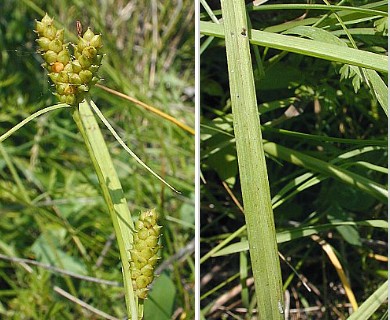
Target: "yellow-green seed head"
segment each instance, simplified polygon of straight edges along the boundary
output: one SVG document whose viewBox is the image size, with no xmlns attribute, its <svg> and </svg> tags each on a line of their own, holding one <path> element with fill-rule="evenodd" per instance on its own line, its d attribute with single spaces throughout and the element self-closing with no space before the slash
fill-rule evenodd
<svg viewBox="0 0 390 320">
<path fill-rule="evenodd" d="M 56 95 L 61 102 L 68 103 L 74 105 L 81 102 L 85 97 L 86 93 L 90 90 L 91 86 L 98 82 L 97 72 L 101 62 L 102 54 L 98 51 L 102 46 L 102 40 L 100 35 L 95 35 L 90 28 L 84 33 L 83 37 L 79 37 L 76 45 L 72 43 L 74 56 L 72 58 L 68 48 L 69 43 L 64 44 L 64 29 L 57 30 L 52 19 L 46 14 L 41 21 L 36 21 L 35 30 L 38 35 L 37 43 L 40 51 L 45 62 L 43 66 L 48 69 L 50 78 L 53 82 L 57 91 Z"/>
<path fill-rule="evenodd" d="M 135 230 L 133 242 L 133 247 L 130 251 L 131 258 L 130 263 L 130 269 L 132 278 L 133 288 L 139 299 L 146 299 L 147 295 L 148 287 L 153 280 L 154 276 L 154 267 L 159 259 L 158 255 L 158 251 L 160 248 L 158 241 L 161 227 L 157 225 L 158 216 L 155 210 L 150 210 L 141 213 L 139 219 L 135 224 Z"/>
</svg>

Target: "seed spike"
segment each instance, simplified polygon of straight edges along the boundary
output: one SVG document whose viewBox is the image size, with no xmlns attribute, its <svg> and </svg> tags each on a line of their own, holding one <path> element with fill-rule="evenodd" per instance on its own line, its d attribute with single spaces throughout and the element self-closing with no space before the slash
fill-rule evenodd
<svg viewBox="0 0 390 320">
<path fill-rule="evenodd" d="M 160 236 L 160 226 L 157 225 L 158 216 L 155 210 L 151 210 L 145 211 L 140 214 L 139 219 L 135 224 L 134 240 L 133 247 L 130 251 L 131 258 L 130 263 L 130 268 L 134 290 L 139 299 L 146 299 L 149 285 L 150 285 L 154 278 L 154 268 L 159 258 L 157 254 L 161 246 L 157 243 Z"/>
<path fill-rule="evenodd" d="M 49 72 L 49 76 L 57 89 L 64 87 L 56 85 L 63 84 L 67 84 L 68 89 L 61 92 L 57 92 L 56 96 L 62 102 L 76 105 L 82 101 L 90 89 L 99 79 L 97 73 L 101 63 L 101 58 L 103 55 L 99 52 L 102 45 L 101 35 L 95 35 L 89 27 L 82 37 L 82 26 L 80 21 L 77 21 L 76 25 L 78 36 L 78 44 L 71 44 L 73 48 L 74 56 L 71 56 L 69 49 L 69 43 L 64 43 L 64 29 L 57 30 L 54 24 L 54 20 L 46 13 L 42 20 L 35 23 L 35 31 L 38 35 L 37 44 L 45 62 L 43 65 Z"/>
</svg>

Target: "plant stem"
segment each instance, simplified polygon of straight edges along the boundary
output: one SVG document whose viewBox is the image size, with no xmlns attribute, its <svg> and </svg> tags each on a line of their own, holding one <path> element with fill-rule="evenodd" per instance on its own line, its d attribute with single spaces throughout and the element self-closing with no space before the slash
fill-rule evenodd
<svg viewBox="0 0 390 320">
<path fill-rule="evenodd" d="M 88 98 L 82 102 L 74 112 L 73 117 L 83 137 L 84 141 L 98 177 L 102 192 L 112 220 L 118 244 L 122 266 L 122 273 L 124 282 L 128 319 L 138 319 L 137 301 L 133 290 L 129 262 L 130 257 L 129 250 L 133 241 L 132 230 L 134 230 L 133 222 L 128 207 L 120 182 L 112 162 L 107 146 L 91 108 L 91 105 L 95 103 Z"/>
<path fill-rule="evenodd" d="M 277 248 L 275 228 L 265 159 L 259 118 L 258 113 L 249 44 L 250 33 L 245 8 L 245 0 L 221 0 L 227 56 L 231 100 L 241 185 L 250 250 L 252 269 L 255 281 L 257 304 L 260 319 L 266 320 L 271 319 L 283 319 L 283 302 L 281 274 Z"/>
</svg>

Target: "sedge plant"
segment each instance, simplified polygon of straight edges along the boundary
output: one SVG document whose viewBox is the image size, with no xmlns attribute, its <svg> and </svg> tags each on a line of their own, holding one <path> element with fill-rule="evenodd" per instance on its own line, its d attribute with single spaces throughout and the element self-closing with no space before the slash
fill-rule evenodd
<svg viewBox="0 0 390 320">
<path fill-rule="evenodd" d="M 30 121 L 43 114 L 61 108 L 72 108 L 73 118 L 83 139 L 96 172 L 106 205 L 110 214 L 118 244 L 121 260 L 127 312 L 129 319 L 142 319 L 144 301 L 147 297 L 148 287 L 153 280 L 155 267 L 159 259 L 158 255 L 160 232 L 161 227 L 157 224 L 158 214 L 154 209 L 145 211 L 140 214 L 138 221 L 134 225 L 123 190 L 106 144 L 95 117 L 95 113 L 108 128 L 120 144 L 137 162 L 154 176 L 176 192 L 176 190 L 139 159 L 136 155 L 123 141 L 105 118 L 89 95 L 90 88 L 99 81 L 98 72 L 103 56 L 101 50 L 103 46 L 102 35 L 96 34 L 89 28 L 82 34 L 80 22 L 78 25 L 78 44 L 71 44 L 73 48 L 73 55 L 69 49 L 69 44 L 64 39 L 64 29 L 57 29 L 52 18 L 46 14 L 41 21 L 36 21 L 35 31 L 38 36 L 37 42 L 44 61 L 43 66 L 47 71 L 55 89 L 54 94 L 61 103 L 41 110 L 30 116 L 0 137 L 0 143 Z"/>
</svg>

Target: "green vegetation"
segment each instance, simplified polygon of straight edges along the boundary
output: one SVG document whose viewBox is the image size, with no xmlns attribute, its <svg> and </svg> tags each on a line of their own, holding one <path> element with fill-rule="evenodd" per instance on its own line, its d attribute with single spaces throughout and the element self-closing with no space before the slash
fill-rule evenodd
<svg viewBox="0 0 390 320">
<path fill-rule="evenodd" d="M 318 1 L 308 4 L 301 1 L 271 1 L 259 6 L 247 5 L 248 23 L 237 17 L 238 9 L 229 17 L 228 7 L 220 9 L 211 1 L 202 0 L 201 28 L 201 165 L 203 184 L 201 188 L 201 314 L 204 319 L 250 319 L 272 314 L 284 319 L 386 319 L 387 234 L 387 1 Z M 271 253 L 272 243 L 265 236 L 265 228 L 272 229 L 272 221 L 267 214 L 269 200 L 273 209 L 284 293 L 283 302 L 274 310 L 273 296 L 277 292 L 273 286 L 261 279 L 274 277 L 279 268 L 270 258 L 258 259 Z M 247 164 L 256 147 L 240 147 L 241 143 L 252 145 L 260 142 L 259 135 L 249 127 L 259 115 L 271 196 L 267 198 L 267 187 L 257 187 L 268 180 L 261 165 L 261 154 Z M 247 38 L 251 44 L 251 70 L 254 76 L 257 114 L 251 114 L 251 80 L 246 71 L 245 42 Z M 243 139 L 242 130 L 254 133 Z M 251 253 L 259 247 L 266 252 Z M 252 172 L 253 168 L 261 172 L 259 176 Z M 248 178 L 254 189 L 247 188 Z M 240 105 L 240 100 L 247 100 L 246 105 Z M 237 22 L 230 21 L 234 15 Z M 237 39 L 237 44 L 228 44 Z"/>
<path fill-rule="evenodd" d="M 125 234 L 123 225 L 132 226 L 130 215 L 117 215 L 120 207 L 136 215 L 145 209 L 156 208 L 162 225 L 161 265 L 157 267 L 158 278 L 154 282 L 144 306 L 145 319 L 170 319 L 174 313 L 192 318 L 194 313 L 194 273 L 192 240 L 194 232 L 193 138 L 187 125 L 194 127 L 194 116 L 192 88 L 194 84 L 193 31 L 193 3 L 189 1 L 156 3 L 129 3 L 126 7 L 121 3 L 93 3 L 87 6 L 78 0 L 47 5 L 42 1 L 17 1 L 6 1 L 2 5 L 3 17 L 0 23 L 0 42 L 2 49 L 1 89 L 0 101 L 1 113 L 0 175 L 1 249 L 0 272 L 1 290 L 0 314 L 6 318 L 21 318 L 90 319 L 96 314 L 108 319 L 122 318 L 126 313 L 119 255 L 120 250 L 126 275 L 130 275 L 129 261 L 122 258 L 131 254 L 123 250 L 120 238 L 118 249 L 113 231 Z M 41 66 L 42 60 L 36 50 L 34 20 L 41 19 L 45 12 L 55 19 L 57 29 L 65 28 L 65 38 L 75 42 L 76 21 L 102 35 L 103 48 L 96 44 L 104 55 L 99 75 L 103 80 L 89 91 L 94 101 L 88 99 L 77 108 L 69 109 L 65 104 L 55 105 L 57 99 L 49 92 L 54 90 Z M 73 92 L 72 85 L 85 91 L 97 80 L 79 72 L 68 82 L 71 86 L 63 87 L 67 82 L 52 77 L 61 101 L 71 104 L 81 102 L 80 90 Z M 144 102 L 157 108 L 163 116 L 172 120 L 167 121 L 110 92 L 106 87 L 114 89 Z M 127 154 L 133 150 L 154 171 L 182 193 L 176 194 L 143 168 Z M 58 54 L 49 71 L 60 74 L 59 68 L 76 62 Z M 110 130 L 102 129 L 103 135 L 96 139 L 99 130 L 92 109 L 102 120 L 104 115 L 111 124 L 103 122 Z M 94 53 L 77 46 L 75 54 L 78 61 L 83 56 L 99 59 Z M 22 127 L 22 120 L 37 111 L 42 115 Z M 113 161 L 106 172 L 100 157 L 111 157 Z M 9 136 L 2 135 L 18 123 L 21 128 Z M 123 150 L 119 135 L 132 150 Z M 99 147 L 107 143 L 109 153 Z M 128 245 L 131 236 L 122 239 Z M 87 34 L 86 42 L 95 39 Z M 112 138 L 113 126 L 118 134 Z M 116 184 L 116 173 L 122 183 Z M 89 141 L 86 149 L 82 140 Z M 109 214 L 104 199 L 109 206 Z"/>
</svg>

